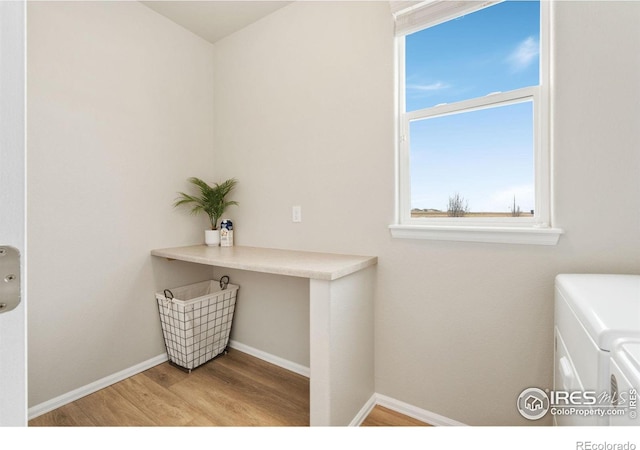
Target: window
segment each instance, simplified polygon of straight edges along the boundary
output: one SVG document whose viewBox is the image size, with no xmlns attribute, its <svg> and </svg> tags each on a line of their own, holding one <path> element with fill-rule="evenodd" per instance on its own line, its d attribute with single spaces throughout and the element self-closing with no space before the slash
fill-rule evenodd
<svg viewBox="0 0 640 450">
<path fill-rule="evenodd" d="M 396 23 L 398 67 L 398 106 L 397 219 L 390 229 L 394 237 L 555 245 L 562 231 L 551 227 L 548 74 L 548 5 L 538 1 L 510 1 L 496 2 L 431 0 L 423 2 L 394 2 Z"/>
</svg>

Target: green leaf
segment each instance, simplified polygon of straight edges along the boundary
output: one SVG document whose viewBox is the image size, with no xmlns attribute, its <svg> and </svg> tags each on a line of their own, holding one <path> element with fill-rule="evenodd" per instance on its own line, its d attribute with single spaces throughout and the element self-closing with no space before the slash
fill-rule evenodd
<svg viewBox="0 0 640 450">
<path fill-rule="evenodd" d="M 193 204 L 191 213 L 196 214 L 203 212 L 209 217 L 212 229 L 217 229 L 217 223 L 228 207 L 238 205 L 237 201 L 226 201 L 226 196 L 233 190 L 237 183 L 237 180 L 233 178 L 220 183 L 216 183 L 212 186 L 197 177 L 192 177 L 187 180 L 194 185 L 199 191 L 199 196 L 195 195 L 191 195 L 181 192 L 178 193 L 179 197 L 174 201 L 174 207 Z"/>
</svg>

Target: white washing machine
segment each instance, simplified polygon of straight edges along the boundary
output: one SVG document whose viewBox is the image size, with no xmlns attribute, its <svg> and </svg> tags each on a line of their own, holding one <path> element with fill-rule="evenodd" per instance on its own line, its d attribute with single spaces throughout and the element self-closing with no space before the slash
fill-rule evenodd
<svg viewBox="0 0 640 450">
<path fill-rule="evenodd" d="M 558 405 L 574 406 L 584 412 L 589 409 L 590 398 L 581 397 L 580 393 L 590 392 L 598 398 L 597 406 L 608 406 L 610 401 L 602 402 L 610 392 L 610 356 L 613 342 L 617 339 L 627 337 L 640 338 L 640 275 L 570 274 L 561 274 L 556 277 L 555 286 L 555 335 L 554 392 L 579 392 L 572 400 L 564 398 L 559 402 L 557 398 L 550 403 Z M 609 416 L 575 414 L 554 414 L 554 423 L 558 425 L 610 425 Z M 565 408 L 559 408 L 564 412 L 570 412 Z"/>
<path fill-rule="evenodd" d="M 610 425 L 615 426 L 640 426 L 640 419 L 637 414 L 640 412 L 640 406 L 638 403 L 638 392 L 640 389 L 640 338 L 622 338 L 615 341 L 612 346 L 610 368 L 610 380 L 612 396 L 612 402 L 615 412 L 620 411 L 620 415 L 614 414 L 610 416 Z"/>
</svg>

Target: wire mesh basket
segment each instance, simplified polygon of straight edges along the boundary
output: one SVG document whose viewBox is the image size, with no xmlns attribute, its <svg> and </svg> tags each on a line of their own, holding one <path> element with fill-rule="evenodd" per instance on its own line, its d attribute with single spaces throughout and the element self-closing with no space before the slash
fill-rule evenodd
<svg viewBox="0 0 640 450">
<path fill-rule="evenodd" d="M 239 286 L 228 284 L 229 278 L 225 275 L 220 281 L 212 280 L 166 290 L 162 293 L 156 293 L 158 307 L 165 344 L 170 363 L 188 372 L 205 363 L 224 352 L 228 344 L 236 301 Z"/>
</svg>

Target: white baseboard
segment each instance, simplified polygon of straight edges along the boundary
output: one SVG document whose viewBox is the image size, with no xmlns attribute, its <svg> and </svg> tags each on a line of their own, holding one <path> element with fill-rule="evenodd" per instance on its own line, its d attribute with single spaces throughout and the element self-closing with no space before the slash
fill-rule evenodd
<svg viewBox="0 0 640 450">
<path fill-rule="evenodd" d="M 233 348 L 237 350 L 288 370 L 308 378 L 310 377 L 310 368 L 268 353 L 233 340 L 229 340 L 229 347 Z"/>
<path fill-rule="evenodd" d="M 168 355 L 165 353 L 106 377 L 62 395 L 32 407 L 28 409 L 28 418 L 29 420 L 51 411 L 118 382 L 135 375 L 168 360 Z"/>
<path fill-rule="evenodd" d="M 141 363 L 96 381 L 67 393 L 32 407 L 28 409 L 28 421 L 41 415 L 54 410 L 81 398 L 151 368 L 168 360 L 168 355 L 164 353 Z M 235 341 L 231 340 L 229 342 L 230 347 L 251 355 L 288 370 L 306 377 L 310 377 L 310 370 L 309 368 Z"/>
<path fill-rule="evenodd" d="M 376 404 L 421 421 L 436 426 L 466 426 L 466 424 L 457 421 L 406 403 L 381 394 L 374 394 Z"/>
<path fill-rule="evenodd" d="M 375 407 L 377 403 L 377 394 L 374 393 L 357 414 L 348 426 L 351 427 L 359 427 Z"/>
<path fill-rule="evenodd" d="M 168 360 L 167 354 L 165 353 L 148 360 L 57 397 L 30 408 L 28 412 L 28 419 L 30 420 L 109 386 L 151 368 Z M 434 426 L 466 426 L 465 424 L 378 393 L 374 393 L 352 420 L 349 426 L 359 427 L 375 406 L 379 405 Z M 229 346 L 235 349 L 306 377 L 311 376 L 309 368 L 235 341 L 229 340 Z"/>
</svg>

